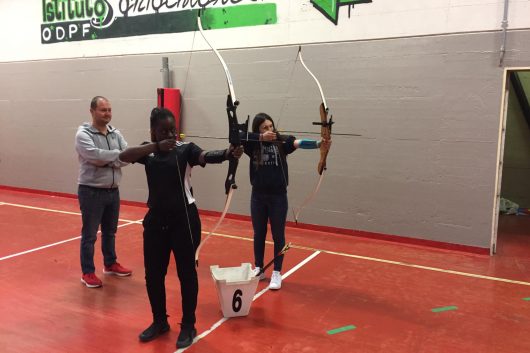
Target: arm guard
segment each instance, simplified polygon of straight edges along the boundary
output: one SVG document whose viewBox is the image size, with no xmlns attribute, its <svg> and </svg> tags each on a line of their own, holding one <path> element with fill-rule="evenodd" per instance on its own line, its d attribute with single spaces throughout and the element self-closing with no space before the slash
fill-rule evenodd
<svg viewBox="0 0 530 353">
<path fill-rule="evenodd" d="M 301 139 L 299 143 L 299 148 L 304 149 L 315 149 L 320 147 L 320 145 L 319 141 L 312 140 L 308 139 Z"/>
<path fill-rule="evenodd" d="M 221 163 L 227 159 L 226 157 L 227 151 L 226 149 L 224 150 L 217 150 L 209 151 L 204 155 L 204 159 L 205 163 L 210 164 L 217 164 Z"/>
</svg>

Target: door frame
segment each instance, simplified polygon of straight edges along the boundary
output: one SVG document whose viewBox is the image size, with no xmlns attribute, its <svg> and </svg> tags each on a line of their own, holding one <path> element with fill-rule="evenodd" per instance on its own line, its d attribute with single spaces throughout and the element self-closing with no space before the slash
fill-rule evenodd
<svg viewBox="0 0 530 353">
<path fill-rule="evenodd" d="M 498 140 L 496 164 L 496 169 L 494 199 L 493 205 L 492 222 L 491 221 L 492 226 L 490 246 L 490 256 L 496 253 L 500 201 L 501 192 L 502 174 L 504 158 L 504 154 L 505 140 L 507 117 L 509 97 L 510 92 L 509 91 L 510 85 L 509 76 L 511 72 L 518 71 L 530 71 L 530 67 L 504 67 L 503 77 L 502 92 L 501 96 L 502 98 L 500 113 L 498 133 Z"/>
</svg>

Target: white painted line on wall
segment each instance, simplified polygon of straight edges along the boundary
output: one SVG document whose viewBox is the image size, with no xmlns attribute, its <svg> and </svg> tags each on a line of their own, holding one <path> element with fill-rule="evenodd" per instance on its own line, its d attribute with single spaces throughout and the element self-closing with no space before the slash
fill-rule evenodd
<svg viewBox="0 0 530 353">
<path fill-rule="evenodd" d="M 183 352 L 194 345 L 197 342 L 205 337 L 211 333 L 219 327 L 224 323 L 230 319 L 224 317 L 215 323 L 207 330 L 203 332 L 194 339 L 193 344 L 185 348 L 177 349 L 175 353 L 179 353 Z M 315 251 L 315 252 L 299 263 L 283 275 L 282 274 L 282 278 L 285 279 L 295 272 L 318 255 L 321 251 Z M 254 295 L 253 300 L 254 301 L 262 295 L 269 290 L 268 286 L 258 293 Z M 238 238 L 234 236 L 230 237 Z"/>
<path fill-rule="evenodd" d="M 54 243 L 46 245 L 32 249 L 6 256 L 0 258 L 0 261 L 6 260 L 12 258 L 27 254 L 48 248 L 79 239 L 81 238 L 81 236 L 77 236 L 69 239 L 64 240 Z M 126 226 L 132 224 L 136 224 L 139 222 L 137 221 L 132 221 L 130 222 L 119 225 L 118 224 L 118 228 Z M 98 231 L 98 234 L 102 232 Z"/>
</svg>

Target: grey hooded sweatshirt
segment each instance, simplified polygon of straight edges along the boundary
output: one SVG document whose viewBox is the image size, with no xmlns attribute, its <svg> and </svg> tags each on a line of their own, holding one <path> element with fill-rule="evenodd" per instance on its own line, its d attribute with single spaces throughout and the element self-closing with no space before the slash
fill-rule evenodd
<svg viewBox="0 0 530 353">
<path fill-rule="evenodd" d="M 78 158 L 80 165 L 78 184 L 101 188 L 118 188 L 122 176 L 121 167 L 129 164 L 119 160 L 119 153 L 127 148 L 127 143 L 121 133 L 115 128 L 110 125 L 107 125 L 108 132 L 106 136 L 100 132 L 89 123 L 85 123 L 78 128 L 75 139 L 75 147 L 78 154 Z"/>
</svg>

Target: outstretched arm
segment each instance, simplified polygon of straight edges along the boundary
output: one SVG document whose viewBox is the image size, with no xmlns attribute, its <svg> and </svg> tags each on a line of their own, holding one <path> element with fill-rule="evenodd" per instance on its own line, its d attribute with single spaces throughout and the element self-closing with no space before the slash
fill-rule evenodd
<svg viewBox="0 0 530 353">
<path fill-rule="evenodd" d="M 119 159 L 124 162 L 135 162 L 144 157 L 152 153 L 157 152 L 165 152 L 169 151 L 173 149 L 176 143 L 176 139 L 166 139 L 166 140 L 148 143 L 138 146 L 128 148 L 124 151 L 119 154 Z"/>
</svg>

